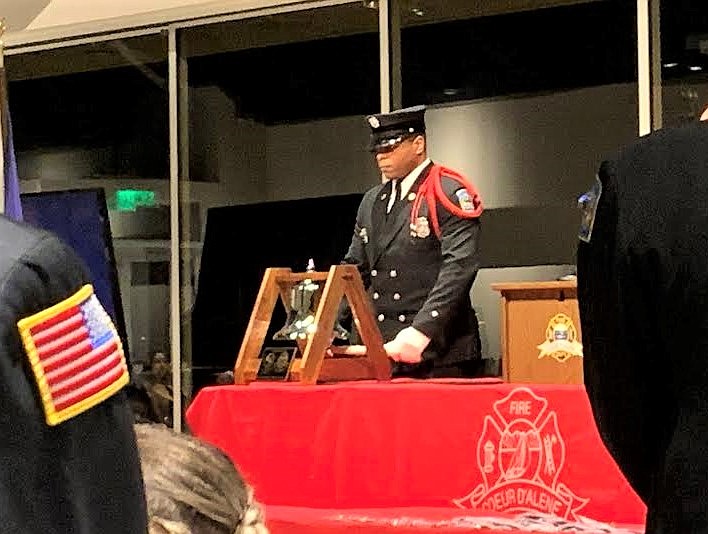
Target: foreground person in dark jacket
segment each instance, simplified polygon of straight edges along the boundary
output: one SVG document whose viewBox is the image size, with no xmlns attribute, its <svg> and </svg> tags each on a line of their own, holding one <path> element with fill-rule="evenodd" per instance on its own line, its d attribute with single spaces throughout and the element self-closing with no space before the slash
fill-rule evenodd
<svg viewBox="0 0 708 534">
<path fill-rule="evenodd" d="M 615 159 L 602 163 L 596 185 L 581 199 L 585 211 L 578 254 L 578 284 L 584 351 L 585 383 L 598 426 L 606 445 L 633 487 L 648 506 L 647 534 L 708 534 L 708 123 L 696 123 L 684 127 L 654 132 L 626 148 Z"/>
<path fill-rule="evenodd" d="M 110 319 L 95 297 L 82 264 L 74 253 L 50 233 L 33 229 L 0 216 L 0 433 L 2 440 L 0 447 L 0 532 L 34 534 L 145 534 L 147 527 L 144 492 L 131 415 L 122 389 L 128 380 L 128 373 L 119 339 Z"/>
</svg>

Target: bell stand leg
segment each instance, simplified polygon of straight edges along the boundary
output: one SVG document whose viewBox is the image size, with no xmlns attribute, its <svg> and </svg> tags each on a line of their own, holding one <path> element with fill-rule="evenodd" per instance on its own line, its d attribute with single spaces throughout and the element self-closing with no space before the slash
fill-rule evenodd
<svg viewBox="0 0 708 534">
<path fill-rule="evenodd" d="M 234 369 L 234 384 L 247 384 L 256 378 L 259 362 L 260 351 L 262 347 L 270 325 L 274 308 L 281 291 L 278 279 L 287 277 L 293 272 L 288 268 L 268 268 L 264 275 L 250 320 L 246 330 Z"/>
</svg>

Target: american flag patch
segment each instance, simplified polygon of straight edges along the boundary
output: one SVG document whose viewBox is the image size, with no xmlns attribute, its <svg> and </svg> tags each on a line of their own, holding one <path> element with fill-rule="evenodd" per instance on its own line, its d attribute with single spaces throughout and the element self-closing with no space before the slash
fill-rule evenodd
<svg viewBox="0 0 708 534">
<path fill-rule="evenodd" d="M 92 285 L 85 285 L 76 293 L 62 302 L 17 322 L 26 353 L 29 359 L 40 394 L 47 423 L 54 426 L 95 406 L 118 391 L 129 382 L 129 375 L 120 339 L 110 318 L 96 297 Z"/>
</svg>

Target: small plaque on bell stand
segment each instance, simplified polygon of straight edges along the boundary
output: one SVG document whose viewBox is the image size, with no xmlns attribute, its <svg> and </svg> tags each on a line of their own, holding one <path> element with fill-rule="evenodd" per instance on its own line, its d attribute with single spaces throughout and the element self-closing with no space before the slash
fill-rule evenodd
<svg viewBox="0 0 708 534">
<path fill-rule="evenodd" d="M 297 347 L 267 347 L 263 349 L 260 358 L 260 363 L 257 374 L 257 378 L 265 380 L 286 380 L 297 351 Z"/>
</svg>

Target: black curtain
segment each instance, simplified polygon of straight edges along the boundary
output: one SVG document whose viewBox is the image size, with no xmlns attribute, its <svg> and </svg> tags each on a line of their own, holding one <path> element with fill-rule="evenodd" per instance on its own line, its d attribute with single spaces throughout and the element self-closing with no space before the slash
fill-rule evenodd
<svg viewBox="0 0 708 534">
<path fill-rule="evenodd" d="M 362 194 L 349 195 L 214 208 L 208 210 L 205 236 L 196 299 L 192 314 L 192 363 L 194 367 L 193 381 L 196 389 L 213 381 L 213 373 L 233 368 L 266 267 L 288 267 L 297 272 L 305 270 L 309 257 L 314 260 L 316 270 L 323 271 L 342 260 L 350 243 L 357 210 Z M 284 324 L 285 316 L 282 306 L 277 305 L 266 341 L 269 345 L 272 334 Z"/>
</svg>

